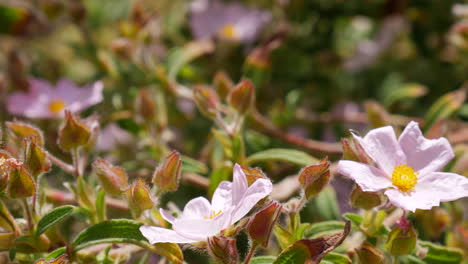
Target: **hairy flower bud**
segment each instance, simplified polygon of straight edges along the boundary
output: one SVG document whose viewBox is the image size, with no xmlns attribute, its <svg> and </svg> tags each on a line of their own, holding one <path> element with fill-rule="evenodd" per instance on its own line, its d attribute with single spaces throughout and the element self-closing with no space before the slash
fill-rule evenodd
<svg viewBox="0 0 468 264">
<path fill-rule="evenodd" d="M 144 210 L 150 209 L 154 207 L 154 202 L 151 197 L 150 189 L 142 179 L 138 178 L 135 182 L 132 183 L 126 191 L 127 199 L 130 207 L 133 211 L 138 218 Z"/>
<path fill-rule="evenodd" d="M 79 147 L 87 144 L 91 136 L 91 132 L 89 127 L 83 122 L 78 118 L 74 116 L 71 112 L 65 110 L 65 123 L 59 132 L 58 144 L 63 150 L 68 151 L 75 149 Z"/>
<path fill-rule="evenodd" d="M 154 98 L 154 97 L 151 92 L 147 89 L 145 88 L 141 88 L 143 89 L 139 89 L 135 106 L 137 112 L 145 121 L 150 122 L 154 121 L 156 117 L 156 104 Z"/>
<path fill-rule="evenodd" d="M 41 130 L 29 124 L 17 121 L 13 122 L 6 122 L 6 127 L 7 125 L 8 130 L 13 137 L 21 142 L 22 139 L 27 138 L 33 137 L 35 138 L 35 142 L 40 146 L 44 145 L 43 135 Z"/>
<path fill-rule="evenodd" d="M 47 152 L 35 142 L 38 140 L 30 139 L 24 139 L 25 149 L 25 155 L 24 153 L 25 164 L 28 168 L 32 176 L 37 180 L 37 177 L 41 174 L 47 172 L 51 169 L 51 163 L 47 156 Z"/>
<path fill-rule="evenodd" d="M 29 197 L 34 195 L 36 188 L 34 180 L 31 176 L 29 171 L 28 171 L 27 167 L 20 162 L 15 160 L 9 161 L 9 166 L 11 166 L 7 187 L 7 193 L 10 198 L 24 198 Z"/>
<path fill-rule="evenodd" d="M 383 203 L 384 197 L 381 193 L 377 192 L 364 192 L 357 184 L 350 195 L 350 202 L 353 207 L 360 208 L 367 210 L 369 210 Z"/>
<path fill-rule="evenodd" d="M 266 248 L 268 244 L 271 232 L 282 210 L 282 206 L 278 203 L 274 201 L 272 201 L 262 209 L 257 212 L 251 219 L 247 226 L 247 232 L 252 240 L 254 244 L 261 245 Z"/>
<path fill-rule="evenodd" d="M 227 100 L 229 104 L 241 114 L 244 114 L 248 112 L 254 104 L 255 98 L 255 91 L 253 83 L 249 80 L 243 80 L 233 88 L 229 94 Z"/>
<path fill-rule="evenodd" d="M 47 261 L 47 260 L 42 258 L 37 260 L 34 264 L 66 264 L 70 263 L 69 258 L 68 260 L 68 255 L 64 254 L 54 259 Z"/>
<path fill-rule="evenodd" d="M 238 254 L 236 246 L 236 239 L 228 238 L 222 235 L 217 236 L 209 237 L 207 241 L 208 245 L 208 252 L 211 257 L 218 263 L 227 264 L 238 264 Z"/>
<path fill-rule="evenodd" d="M 362 263 L 383 264 L 385 263 L 385 255 L 372 245 L 368 242 L 364 242 L 360 248 L 356 250 L 356 252 L 359 258 L 361 264 Z"/>
<path fill-rule="evenodd" d="M 216 92 L 211 88 L 204 86 L 196 86 L 193 91 L 194 95 L 195 102 L 200 112 L 204 115 L 211 118 L 217 115 L 217 111 L 218 113 L 219 98 Z"/>
<path fill-rule="evenodd" d="M 128 184 L 127 174 L 124 169 L 118 167 L 114 167 L 114 166 L 103 159 L 99 157 L 93 165 L 94 170 L 99 179 L 104 190 L 108 193 L 112 195 L 119 195 L 123 193 L 125 188 Z"/>
<path fill-rule="evenodd" d="M 306 198 L 309 199 L 315 196 L 321 192 L 326 186 L 329 182 L 330 177 L 330 173 L 329 166 L 330 168 L 330 163 L 327 158 L 322 160 L 317 164 L 308 166 L 302 169 L 299 173 L 299 181 L 302 187 L 305 191 Z"/>
<path fill-rule="evenodd" d="M 406 228 L 402 227 L 396 227 L 389 233 L 388 238 L 385 245 L 389 253 L 395 256 L 400 256 L 409 254 L 413 251 L 416 246 L 417 236 L 416 232 L 413 226 L 408 223 L 410 225 Z"/>
<path fill-rule="evenodd" d="M 220 71 L 215 74 L 213 82 L 213 85 L 215 89 L 221 98 L 226 98 L 227 96 L 234 87 L 234 83 L 232 81 L 226 73 L 222 71 Z"/>
<path fill-rule="evenodd" d="M 248 168 L 242 167 L 242 169 L 246 176 L 247 182 L 249 186 L 253 184 L 257 179 L 268 179 L 268 177 L 264 174 L 262 170 L 258 168 Z"/>
<path fill-rule="evenodd" d="M 351 139 L 343 139 L 341 140 L 343 151 L 343 159 L 355 161 L 367 164 L 372 164 L 372 160 L 370 158 L 364 150 L 358 141 L 353 138 L 349 138 Z"/>
<path fill-rule="evenodd" d="M 157 186 L 158 190 L 167 192 L 168 191 L 170 192 L 178 190 L 178 185 L 181 173 L 181 167 L 182 163 L 180 155 L 177 151 L 172 151 L 164 160 L 158 167 L 154 172 L 152 182 Z"/>
</svg>

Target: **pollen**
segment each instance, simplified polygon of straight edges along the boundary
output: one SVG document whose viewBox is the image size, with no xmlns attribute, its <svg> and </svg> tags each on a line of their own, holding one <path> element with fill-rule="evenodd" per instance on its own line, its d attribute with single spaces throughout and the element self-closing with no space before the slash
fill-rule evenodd
<svg viewBox="0 0 468 264">
<path fill-rule="evenodd" d="M 407 164 L 403 164 L 401 165 L 395 166 L 394 170 L 392 174 L 392 184 L 397 187 L 400 191 L 405 192 L 412 190 L 417 183 L 417 177 L 418 173 L 414 171 L 412 167 L 405 165 Z"/>
<path fill-rule="evenodd" d="M 56 114 L 60 113 L 65 107 L 66 106 L 64 101 L 59 99 L 56 99 L 51 101 L 48 106 L 50 111 Z"/>
<path fill-rule="evenodd" d="M 236 40 L 238 37 L 238 33 L 236 28 L 234 24 L 227 24 L 223 26 L 220 31 L 220 35 L 225 38 L 228 39 L 232 40 Z"/>
<path fill-rule="evenodd" d="M 222 213 L 222 210 L 217 210 L 219 211 L 214 212 L 216 211 L 211 212 L 211 215 L 207 217 L 206 215 L 204 218 L 205 219 L 213 219 Z"/>
</svg>

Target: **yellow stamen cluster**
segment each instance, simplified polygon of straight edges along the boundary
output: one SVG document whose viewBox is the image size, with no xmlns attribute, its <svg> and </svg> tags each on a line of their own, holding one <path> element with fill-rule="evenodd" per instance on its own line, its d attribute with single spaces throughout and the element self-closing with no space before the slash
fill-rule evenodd
<svg viewBox="0 0 468 264">
<path fill-rule="evenodd" d="M 407 192 L 414 188 L 414 187 L 417 183 L 418 179 L 417 178 L 418 173 L 414 171 L 412 167 L 405 165 L 407 164 L 403 164 L 401 165 L 395 166 L 394 170 L 392 174 L 392 184 L 397 187 L 397 188 L 403 192 Z"/>
<path fill-rule="evenodd" d="M 220 35 L 224 38 L 228 39 L 235 40 L 238 38 L 238 33 L 236 29 L 235 25 L 231 24 L 227 24 L 223 26 L 220 31 Z"/>
<path fill-rule="evenodd" d="M 55 100 L 52 100 L 49 104 L 48 106 L 50 111 L 56 114 L 60 113 L 65 107 L 66 105 L 64 101 L 59 99 Z"/>
<path fill-rule="evenodd" d="M 222 213 L 222 210 L 219 210 L 215 212 L 213 211 L 209 217 L 205 216 L 204 219 L 213 219 Z"/>
</svg>

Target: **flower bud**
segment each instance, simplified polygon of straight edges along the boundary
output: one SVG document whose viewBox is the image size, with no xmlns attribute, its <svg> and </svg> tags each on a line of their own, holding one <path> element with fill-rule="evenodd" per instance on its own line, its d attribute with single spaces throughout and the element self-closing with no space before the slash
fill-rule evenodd
<svg viewBox="0 0 468 264">
<path fill-rule="evenodd" d="M 380 210 L 376 212 L 374 211 L 366 211 L 364 217 L 364 218 L 360 226 L 361 230 L 368 236 L 376 236 L 383 225 L 383 222 L 387 216 L 386 212 L 384 210 Z"/>
<path fill-rule="evenodd" d="M 129 206 L 134 212 L 136 217 L 139 217 L 144 210 L 150 209 L 154 207 L 154 202 L 151 197 L 150 189 L 140 177 L 134 182 L 133 182 L 126 191 Z"/>
<path fill-rule="evenodd" d="M 234 83 L 232 81 L 226 73 L 222 71 L 220 71 L 215 74 L 213 82 L 213 85 L 215 89 L 221 98 L 226 98 L 227 96 L 234 87 Z"/>
<path fill-rule="evenodd" d="M 353 138 L 349 138 L 351 139 L 343 139 L 341 140 L 343 151 L 343 159 L 355 161 L 367 164 L 371 164 L 373 162 L 364 150 L 358 141 Z"/>
<path fill-rule="evenodd" d="M 244 114 L 248 112 L 254 104 L 255 96 L 255 90 L 253 84 L 250 80 L 243 80 L 233 88 L 229 94 L 227 100 L 229 104 L 241 114 Z"/>
<path fill-rule="evenodd" d="M 372 128 L 376 128 L 385 126 L 390 123 L 389 122 L 389 118 L 388 113 L 378 102 L 370 100 L 364 103 L 364 106 L 368 116 L 369 122 Z"/>
<path fill-rule="evenodd" d="M 215 117 L 218 111 L 219 99 L 217 93 L 211 88 L 204 86 L 196 86 L 193 91 L 194 93 L 194 99 L 200 112 L 204 115 L 210 118 Z"/>
<path fill-rule="evenodd" d="M 264 174 L 262 170 L 258 168 L 249 168 L 241 167 L 246 176 L 247 181 L 249 186 L 253 184 L 257 179 L 268 179 L 268 177 Z"/>
<path fill-rule="evenodd" d="M 66 264 L 70 263 L 69 258 L 68 260 L 68 255 L 64 254 L 54 259 L 48 261 L 42 258 L 37 260 L 34 264 Z"/>
<path fill-rule="evenodd" d="M 124 169 L 118 167 L 114 167 L 114 166 L 103 159 L 99 157 L 93 165 L 94 171 L 98 177 L 104 190 L 108 193 L 112 195 L 119 195 L 123 193 L 125 188 L 128 184 L 127 174 Z"/>
<path fill-rule="evenodd" d="M 141 89 L 140 89 L 138 93 L 137 98 L 135 105 L 136 107 L 136 111 L 145 121 L 150 122 L 154 121 L 156 117 L 156 105 L 153 94 L 147 89 L 143 88 Z"/>
<path fill-rule="evenodd" d="M 38 146 L 43 146 L 44 143 L 42 131 L 39 129 L 29 124 L 17 121 L 13 122 L 6 122 L 6 126 L 8 127 L 8 130 L 12 136 L 21 142 L 22 138 L 27 138 L 34 137 L 36 142 Z"/>
<path fill-rule="evenodd" d="M 91 136 L 90 128 L 86 124 L 76 117 L 70 111 L 65 111 L 65 122 L 64 126 L 60 129 L 59 134 L 58 143 L 61 148 L 66 151 L 70 151 L 71 150 L 87 144 Z"/>
<path fill-rule="evenodd" d="M 368 242 L 364 242 L 360 248 L 356 250 L 360 263 L 367 264 L 365 263 L 380 264 L 384 264 L 385 262 L 385 255 L 372 245 Z"/>
<path fill-rule="evenodd" d="M 247 226 L 247 232 L 254 244 L 261 245 L 266 248 L 268 244 L 271 232 L 282 210 L 282 206 L 278 203 L 274 201 L 272 201 L 262 209 L 257 212 L 251 219 Z"/>
<path fill-rule="evenodd" d="M 351 194 L 350 199 L 351 204 L 353 207 L 360 208 L 367 210 L 369 210 L 375 207 L 381 205 L 384 199 L 384 198 L 382 194 L 378 192 L 365 192 L 357 185 L 356 185 Z"/>
<path fill-rule="evenodd" d="M 2 192 L 6 189 L 10 172 L 12 167 L 10 165 L 11 162 L 16 161 L 9 153 L 3 150 L 0 150 L 0 192 Z"/>
<path fill-rule="evenodd" d="M 25 149 L 25 155 L 24 153 L 25 165 L 28 167 L 29 171 L 36 181 L 39 175 L 43 173 L 48 172 L 51 168 L 51 163 L 47 156 L 47 152 L 41 147 L 37 145 L 36 140 L 30 139 L 24 139 Z"/>
<path fill-rule="evenodd" d="M 299 181 L 305 191 L 305 195 L 307 199 L 309 199 L 315 196 L 323 190 L 329 182 L 330 176 L 330 170 L 329 172 L 330 163 L 327 157 L 315 165 L 311 165 L 304 168 L 299 172 Z"/>
<path fill-rule="evenodd" d="M 177 151 L 172 151 L 164 160 L 158 167 L 154 172 L 152 182 L 157 186 L 158 190 L 169 192 L 175 191 L 178 189 L 178 185 L 181 173 L 181 167 L 182 163 L 180 155 Z"/>
<path fill-rule="evenodd" d="M 388 238 L 385 245 L 389 253 L 395 256 L 400 256 L 409 254 L 416 248 L 417 235 L 413 226 L 410 223 L 407 228 L 401 227 L 396 227 L 389 233 Z"/>
<path fill-rule="evenodd" d="M 217 236 L 209 237 L 207 241 L 208 247 L 208 252 L 210 256 L 214 259 L 216 263 L 229 264 L 238 264 L 238 254 L 236 246 L 236 239 L 228 238 L 222 235 Z"/>
<path fill-rule="evenodd" d="M 116 39 L 112 41 L 110 49 L 117 55 L 123 58 L 127 59 L 131 59 L 134 49 L 132 42 L 129 39 L 122 37 Z"/>
<path fill-rule="evenodd" d="M 8 166 L 11 166 L 7 187 L 7 193 L 10 198 L 24 198 L 29 197 L 34 195 L 36 188 L 34 180 L 31 176 L 27 168 L 21 162 L 17 161 L 10 161 Z"/>
<path fill-rule="evenodd" d="M 435 239 L 439 237 L 443 231 L 445 231 L 450 225 L 451 220 L 450 216 L 444 208 L 440 207 L 436 207 L 429 210 L 417 210 L 415 215 L 418 223 L 421 223 L 421 226 L 424 231 L 424 235 L 431 239 Z"/>
</svg>

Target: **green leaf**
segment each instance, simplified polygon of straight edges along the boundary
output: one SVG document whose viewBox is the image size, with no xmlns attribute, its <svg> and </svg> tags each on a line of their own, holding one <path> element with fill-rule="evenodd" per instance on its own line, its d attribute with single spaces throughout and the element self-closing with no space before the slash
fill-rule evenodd
<svg viewBox="0 0 468 264">
<path fill-rule="evenodd" d="M 352 263 L 350 258 L 347 256 L 342 254 L 334 253 L 333 252 L 326 255 L 321 262 L 321 263 L 340 264 L 350 264 Z"/>
<path fill-rule="evenodd" d="M 109 243 L 127 243 L 136 245 L 150 250 L 153 252 L 164 256 L 174 263 L 182 263 L 183 259 L 182 251 L 180 249 L 177 244 L 171 243 L 158 243 L 153 245 L 149 244 L 146 238 L 140 232 L 139 228 L 142 224 L 135 221 L 124 219 L 115 219 L 96 224 L 86 229 L 79 233 L 71 245 L 75 252 L 88 247 L 98 244 Z"/>
<path fill-rule="evenodd" d="M 260 257 L 255 257 L 251 259 L 250 263 L 253 264 L 271 264 L 275 261 L 275 257 L 273 256 L 258 256 Z"/>
<path fill-rule="evenodd" d="M 214 47 L 213 42 L 205 40 L 200 41 L 194 41 L 189 43 L 182 47 L 176 48 L 170 51 L 170 53 L 168 56 L 167 69 L 168 67 L 168 77 L 175 80 L 179 72 L 182 67 L 191 61 L 209 52 L 213 51 Z"/>
<path fill-rule="evenodd" d="M 214 193 L 215 190 L 218 186 L 220 182 L 225 181 L 230 179 L 232 172 L 232 168 L 229 166 L 223 166 L 221 167 L 216 169 L 211 173 L 210 177 L 210 181 L 208 189 L 208 196 L 211 197 Z"/>
<path fill-rule="evenodd" d="M 96 198 L 96 209 L 97 215 L 99 222 L 105 221 L 106 219 L 106 207 L 105 196 L 106 192 L 102 189 L 101 189 L 98 194 Z"/>
<path fill-rule="evenodd" d="M 333 233 L 335 233 L 343 229 L 345 225 L 345 222 L 341 221 L 324 221 L 326 222 L 321 222 L 313 224 L 307 229 L 305 233 L 305 237 L 310 238 L 314 238 Z"/>
<path fill-rule="evenodd" d="M 279 148 L 275 149 L 270 149 L 263 151 L 258 152 L 248 157 L 246 161 L 246 167 L 254 163 L 262 161 L 276 160 L 290 162 L 302 166 L 306 166 L 318 162 L 318 159 L 315 158 L 304 152 L 296 150 L 288 149 L 282 149 Z"/>
<path fill-rule="evenodd" d="M 427 112 L 425 116 L 425 124 L 423 128 L 423 132 L 427 132 L 432 126 L 436 124 L 436 122 L 442 119 L 445 119 L 453 115 L 463 104 L 466 98 L 467 92 L 466 87 L 455 91 L 448 93 L 441 97 L 435 102 L 431 106 Z"/>
<path fill-rule="evenodd" d="M 189 157 L 181 155 L 182 165 L 182 172 L 194 173 L 199 174 L 206 174 L 208 171 L 208 169 L 205 164 Z"/>
<path fill-rule="evenodd" d="M 411 255 L 409 255 L 405 256 L 399 257 L 399 262 L 402 264 L 427 264 L 426 262 L 415 256 Z"/>
<path fill-rule="evenodd" d="M 329 186 L 327 186 L 316 198 L 311 201 L 310 205 L 314 213 L 319 217 L 325 220 L 335 220 L 340 219 L 340 215 L 339 211 L 337 198 L 334 189 Z"/>
<path fill-rule="evenodd" d="M 363 217 L 359 215 L 352 213 L 346 213 L 342 215 L 344 216 L 343 217 L 351 221 L 356 227 L 361 228 L 361 225 L 363 221 Z M 380 235 L 385 235 L 389 233 L 389 229 L 386 226 L 382 225 L 378 231 L 377 234 Z"/>
<path fill-rule="evenodd" d="M 64 247 L 60 247 L 62 248 L 59 248 L 55 250 L 50 253 L 45 258 L 45 260 L 49 261 L 57 258 L 66 253 L 66 248 Z"/>
<path fill-rule="evenodd" d="M 62 221 L 67 217 L 72 214 L 78 212 L 78 211 L 77 207 L 69 205 L 66 205 L 55 208 L 47 213 L 41 218 L 37 224 L 36 231 L 36 236 L 38 236 L 42 234 L 48 230 L 48 229 Z"/>
<path fill-rule="evenodd" d="M 456 248 L 445 247 L 443 246 L 437 245 L 433 243 L 425 241 L 419 241 L 420 246 L 428 249 L 427 255 L 423 259 L 426 263 L 431 264 L 456 264 L 461 263 L 463 259 L 463 255 L 462 251 Z"/>
</svg>

